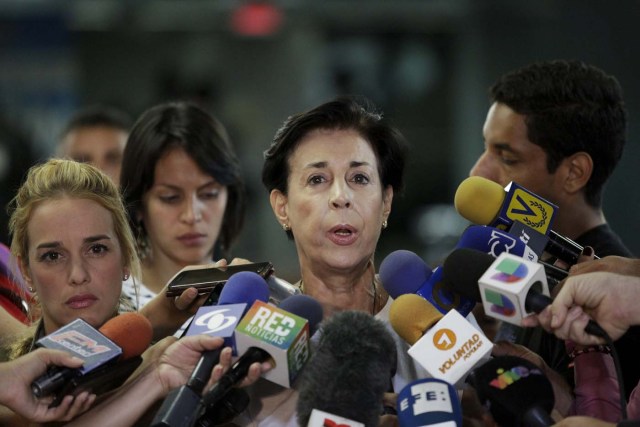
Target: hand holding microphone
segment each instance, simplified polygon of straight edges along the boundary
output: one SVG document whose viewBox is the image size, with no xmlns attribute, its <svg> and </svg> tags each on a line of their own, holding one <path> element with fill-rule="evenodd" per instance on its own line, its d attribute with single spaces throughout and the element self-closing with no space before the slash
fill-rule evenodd
<svg viewBox="0 0 640 427">
<path fill-rule="evenodd" d="M 32 421 L 40 423 L 55 421 L 68 421 L 89 408 L 95 400 L 95 396 L 86 391 L 74 397 L 70 395 L 64 397 L 59 405 L 54 407 L 49 406 L 53 398 L 48 397 L 41 399 L 34 397 L 30 387 L 31 382 L 42 375 L 51 365 L 73 369 L 77 369 L 82 365 L 83 361 L 65 351 L 40 348 L 9 362 L 0 363 L 0 403 L 20 415 Z"/>
<path fill-rule="evenodd" d="M 102 392 L 119 386 L 141 362 L 140 355 L 148 348 L 152 337 L 152 326 L 145 317 L 136 313 L 124 313 L 109 320 L 98 331 L 80 318 L 38 341 L 37 345 L 41 347 L 67 350 L 84 360 L 84 365 L 77 369 L 53 367 L 44 375 L 34 380 L 31 387 L 34 397 L 41 397 L 57 393 L 57 397 L 51 405 L 58 405 L 62 396 L 73 393 L 74 389 L 98 389 Z"/>
<path fill-rule="evenodd" d="M 585 327 L 593 318 L 607 332 L 614 341 L 621 337 L 630 326 L 640 324 L 636 301 L 640 296 L 640 278 L 602 272 L 596 272 L 574 276 L 570 276 L 564 283 L 560 291 L 550 306 L 539 314 L 536 319 L 524 319 L 523 324 L 527 326 L 535 326 L 538 322 L 546 329 L 552 332 L 562 339 L 569 339 L 579 344 L 586 345 L 602 344 L 606 341 L 600 337 L 585 332 Z"/>
<path fill-rule="evenodd" d="M 444 262 L 444 281 L 455 290 L 483 303 L 485 311 L 488 315 L 513 324 L 520 325 L 525 317 L 532 313 L 539 313 L 552 303 L 549 293 L 543 266 L 503 252 L 497 259 L 478 251 L 467 249 L 455 249 Z M 590 334 L 602 337 L 606 335 L 605 331 L 596 323 L 589 319 L 584 330 Z"/>
</svg>

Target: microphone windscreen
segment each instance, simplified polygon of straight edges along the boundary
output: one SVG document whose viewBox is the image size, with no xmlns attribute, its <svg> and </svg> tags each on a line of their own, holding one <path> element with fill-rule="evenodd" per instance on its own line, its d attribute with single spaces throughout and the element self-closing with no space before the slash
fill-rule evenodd
<svg viewBox="0 0 640 427">
<path fill-rule="evenodd" d="M 472 176 L 464 180 L 459 186 L 454 197 L 454 205 L 457 211 L 461 216 L 475 224 L 488 225 L 495 219 L 499 212 L 506 196 L 505 190 L 498 184 L 488 179 L 476 176 Z"/>
<path fill-rule="evenodd" d="M 153 330 L 150 321 L 144 316 L 138 313 L 132 312 L 121 314 L 112 318 L 105 323 L 99 330 L 104 335 L 122 348 L 122 355 L 119 357 L 123 360 L 142 354 L 150 345 L 153 335 Z"/>
<path fill-rule="evenodd" d="M 383 395 L 389 388 L 392 374 L 396 366 L 396 348 L 393 338 L 385 325 L 367 313 L 356 311 L 343 311 L 335 314 L 321 324 L 321 336 L 315 352 L 307 364 L 301 379 L 297 409 L 299 426 L 307 426 L 313 408 L 362 423 L 367 427 L 376 426 L 383 409 L 382 401 Z"/>
<path fill-rule="evenodd" d="M 310 335 L 314 334 L 323 318 L 323 310 L 318 301 L 307 295 L 299 294 L 297 295 L 293 295 L 286 298 L 280 303 L 279 308 L 280 308 L 288 312 L 299 316 L 308 320 Z"/>
<path fill-rule="evenodd" d="M 389 254 L 382 262 L 379 269 L 379 276 L 384 288 L 393 299 L 397 299 L 401 295 L 415 293 L 430 277 L 432 272 L 423 260 L 416 254 L 407 250 L 398 250 Z"/>
<path fill-rule="evenodd" d="M 256 300 L 267 302 L 269 298 L 269 290 L 266 281 L 258 273 L 247 271 L 235 273 L 229 277 L 220 294 L 218 301 L 218 305 L 236 304 L 246 303 L 249 308 Z"/>
<path fill-rule="evenodd" d="M 523 420 L 528 414 L 542 411 L 549 415 L 554 405 L 554 394 L 550 381 L 536 365 L 525 359 L 513 356 L 497 356 L 472 371 L 466 380 L 476 391 L 480 402 L 488 406 L 495 421 L 502 426 L 513 426 L 524 425 Z"/>
<path fill-rule="evenodd" d="M 443 314 L 425 299 L 416 294 L 405 294 L 394 300 L 391 305 L 389 315 L 389 320 L 393 328 L 404 341 L 412 345 L 422 337 L 424 333 L 443 317 Z"/>
<path fill-rule="evenodd" d="M 478 281 L 495 260 L 492 256 L 476 250 L 465 248 L 459 248 L 451 252 L 444 262 L 443 267 L 443 280 L 446 286 L 458 293 L 474 300 L 478 302 L 482 301 L 478 284 Z"/>
</svg>

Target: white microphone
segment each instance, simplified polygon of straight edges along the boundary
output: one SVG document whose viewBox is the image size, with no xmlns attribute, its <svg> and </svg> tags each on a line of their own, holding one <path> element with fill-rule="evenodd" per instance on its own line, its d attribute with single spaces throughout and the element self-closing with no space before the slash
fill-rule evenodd
<svg viewBox="0 0 640 427">
<path fill-rule="evenodd" d="M 392 327 L 401 337 L 411 345 L 408 353 L 415 361 L 426 369 L 430 375 L 454 385 L 462 383 L 469 371 L 480 362 L 487 359 L 493 346 L 491 342 L 481 331 L 476 328 L 456 310 L 451 310 L 443 317 L 433 305 L 419 296 L 412 294 L 405 294 L 392 302 L 389 316 Z"/>
</svg>

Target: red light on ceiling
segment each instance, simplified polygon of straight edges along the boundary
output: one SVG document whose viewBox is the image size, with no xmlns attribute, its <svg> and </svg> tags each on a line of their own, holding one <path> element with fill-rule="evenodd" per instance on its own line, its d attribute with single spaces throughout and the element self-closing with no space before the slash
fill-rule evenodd
<svg viewBox="0 0 640 427">
<path fill-rule="evenodd" d="M 258 37 L 272 35 L 278 31 L 283 21 L 283 16 L 281 11 L 271 4 L 267 3 L 246 3 L 234 11 L 232 17 L 231 24 L 233 31 L 241 35 Z"/>
</svg>

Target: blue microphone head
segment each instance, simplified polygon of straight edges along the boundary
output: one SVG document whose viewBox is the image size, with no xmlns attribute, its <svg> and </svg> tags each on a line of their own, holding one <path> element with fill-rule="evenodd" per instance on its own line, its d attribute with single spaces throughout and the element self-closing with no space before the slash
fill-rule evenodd
<svg viewBox="0 0 640 427">
<path fill-rule="evenodd" d="M 474 249 L 491 255 L 495 257 L 499 256 L 501 253 L 506 252 L 519 256 L 524 256 L 527 248 L 524 243 L 513 236 L 505 232 L 493 227 L 482 225 L 471 225 L 463 232 L 455 248 L 461 248 Z"/>
<path fill-rule="evenodd" d="M 379 276 L 384 288 L 391 297 L 395 299 L 401 295 L 415 293 L 430 277 L 432 273 L 428 266 L 419 256 L 412 252 L 407 250 L 398 250 L 389 254 L 382 262 L 379 269 Z"/>
<path fill-rule="evenodd" d="M 309 328 L 310 336 L 314 334 L 323 318 L 323 309 L 317 300 L 307 295 L 297 294 L 286 298 L 280 303 L 279 308 L 301 317 L 307 319 L 309 323 Z"/>
<path fill-rule="evenodd" d="M 447 382 L 439 379 L 427 378 L 411 382 L 400 391 L 397 398 L 398 422 L 401 427 L 413 427 L 435 425 L 448 425 L 462 426 L 462 413 L 459 399 L 455 388 Z"/>
<path fill-rule="evenodd" d="M 218 301 L 218 305 L 247 303 L 247 307 L 251 307 L 257 299 L 266 303 L 269 298 L 269 291 L 267 283 L 261 276 L 256 273 L 248 271 L 243 271 L 232 274 L 221 291 Z"/>
</svg>

